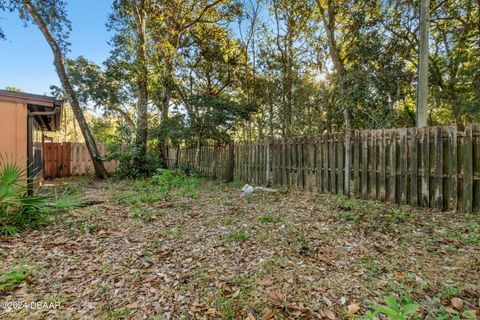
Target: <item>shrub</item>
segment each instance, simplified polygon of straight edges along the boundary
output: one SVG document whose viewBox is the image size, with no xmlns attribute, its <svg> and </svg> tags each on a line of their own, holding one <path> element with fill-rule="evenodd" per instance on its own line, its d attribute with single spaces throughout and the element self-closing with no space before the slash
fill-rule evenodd
<svg viewBox="0 0 480 320">
<path fill-rule="evenodd" d="M 28 192 L 28 185 L 26 177 L 25 170 L 20 169 L 17 164 L 6 162 L 0 156 L 0 235 L 10 236 L 18 232 L 25 226 L 32 227 L 41 227 L 47 223 L 48 215 L 53 211 L 67 210 L 71 208 L 81 206 L 77 198 L 67 193 L 57 194 L 52 198 L 38 195 L 30 195 Z"/>
<path fill-rule="evenodd" d="M 157 185 L 162 192 L 167 193 L 173 189 L 179 189 L 181 194 L 185 196 L 195 196 L 195 190 L 197 186 L 197 179 L 192 176 L 188 176 L 184 171 L 177 169 L 178 170 L 164 169 L 158 169 L 156 173 L 152 178 L 153 183 Z"/>
<path fill-rule="evenodd" d="M 353 200 L 346 197 L 347 196 L 342 195 L 338 195 L 336 198 L 336 202 L 338 207 L 342 210 L 347 211 L 353 210 L 355 209 L 355 205 Z"/>
<path fill-rule="evenodd" d="M 105 159 L 106 160 L 119 160 L 119 165 L 114 173 L 114 177 L 121 179 L 132 179 L 143 178 L 152 176 L 157 168 L 162 167 L 163 163 L 159 158 L 157 154 L 148 148 L 147 152 L 144 154 L 137 155 L 139 151 L 135 147 L 134 145 L 127 145 L 123 147 L 121 144 L 109 146 L 109 153 Z M 140 168 L 134 164 L 134 158 L 139 158 L 144 165 Z"/>
</svg>

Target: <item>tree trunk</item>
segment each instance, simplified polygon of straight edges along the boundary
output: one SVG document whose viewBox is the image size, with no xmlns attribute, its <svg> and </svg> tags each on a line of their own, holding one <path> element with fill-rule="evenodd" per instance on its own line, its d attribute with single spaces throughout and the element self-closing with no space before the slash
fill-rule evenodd
<svg viewBox="0 0 480 320">
<path fill-rule="evenodd" d="M 330 56 L 332 60 L 334 68 L 338 75 L 341 83 L 341 90 L 346 93 L 346 87 L 345 78 L 347 73 L 345 68 L 344 63 L 340 56 L 340 51 L 337 45 L 335 35 L 335 10 L 334 5 L 331 0 L 327 1 L 327 12 L 328 16 L 326 16 L 325 11 L 320 1 L 317 1 L 320 11 L 322 18 L 323 23 L 327 34 L 328 44 Z M 351 119 L 350 112 L 346 107 L 343 110 L 344 119 L 347 127 L 347 130 L 351 130 Z"/>
<path fill-rule="evenodd" d="M 234 147 L 235 149 L 234 141 L 230 139 L 228 146 L 228 156 L 227 160 L 226 177 L 226 181 L 229 182 L 233 182 L 234 180 L 235 159 L 235 154 Z"/>
<path fill-rule="evenodd" d="M 428 93 L 428 38 L 429 10 L 430 0 L 420 0 L 420 17 L 419 48 L 419 52 L 417 92 L 417 104 L 416 109 L 417 119 L 416 123 L 417 127 L 425 127 L 427 124 L 427 115 Z"/>
<path fill-rule="evenodd" d="M 160 113 L 160 124 L 168 118 L 172 87 L 172 82 L 174 81 L 173 76 L 173 56 L 167 60 L 166 72 L 167 78 L 165 83 L 163 89 L 162 103 Z M 167 145 L 167 141 L 165 136 L 159 136 L 157 140 L 157 148 L 159 153 L 159 157 L 162 163 L 162 166 L 166 166 L 167 158 L 167 151 L 166 153 Z"/>
<path fill-rule="evenodd" d="M 344 193 L 348 198 L 350 195 L 350 177 L 351 169 L 350 171 L 351 165 L 351 124 L 350 115 L 346 109 L 345 109 L 343 113 L 344 113 L 345 124 L 346 128 L 345 133 L 345 159 L 344 188 Z"/>
<path fill-rule="evenodd" d="M 93 163 L 96 175 L 99 178 L 106 178 L 108 174 L 100 158 L 100 155 L 79 103 L 75 93 L 66 73 L 63 55 L 59 46 L 45 23 L 40 15 L 32 4 L 30 0 L 23 0 L 24 6 L 31 16 L 47 41 L 51 49 L 54 56 L 54 65 L 59 78 L 68 100 L 72 108 L 74 115 L 77 120 Z"/>
<path fill-rule="evenodd" d="M 145 47 L 146 43 L 145 20 L 145 5 L 144 1 L 140 1 L 140 4 L 135 4 L 135 17 L 137 42 L 136 47 L 136 57 L 139 70 L 137 76 L 137 85 L 138 95 L 137 110 L 136 133 L 135 145 L 136 149 L 134 160 L 135 167 L 141 171 L 139 172 L 146 173 L 145 163 L 146 164 L 147 145 L 148 125 L 148 73 L 146 63 L 146 51 Z"/>
<path fill-rule="evenodd" d="M 195 168 L 196 170 L 200 170 L 201 158 L 200 160 L 201 154 L 201 136 L 199 136 L 197 142 L 195 156 Z"/>
</svg>

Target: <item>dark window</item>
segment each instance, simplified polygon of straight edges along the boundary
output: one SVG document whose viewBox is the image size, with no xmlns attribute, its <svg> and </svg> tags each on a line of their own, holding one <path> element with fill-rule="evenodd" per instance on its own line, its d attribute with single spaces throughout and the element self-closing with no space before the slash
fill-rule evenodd
<svg viewBox="0 0 480 320">
<path fill-rule="evenodd" d="M 39 173 L 42 169 L 42 132 L 41 128 L 35 120 L 33 120 L 32 141 L 33 152 L 32 153 L 33 158 L 31 172 L 33 178 L 35 178 Z"/>
</svg>

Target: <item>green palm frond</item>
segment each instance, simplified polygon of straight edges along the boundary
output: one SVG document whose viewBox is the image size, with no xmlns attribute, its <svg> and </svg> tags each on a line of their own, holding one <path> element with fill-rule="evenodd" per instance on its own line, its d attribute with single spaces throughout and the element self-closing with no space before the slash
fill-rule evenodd
<svg viewBox="0 0 480 320">
<path fill-rule="evenodd" d="M 17 226 L 11 225 L 3 225 L 5 226 L 0 226 L 0 235 L 8 236 L 12 236 L 19 232 L 19 228 Z"/>
<path fill-rule="evenodd" d="M 53 199 L 37 195 L 32 195 L 27 192 L 28 188 L 26 176 L 26 172 L 20 168 L 16 161 L 11 161 L 0 155 L 0 235 L 8 236 L 17 233 L 23 226 L 38 227 L 45 225 L 47 223 L 49 215 L 52 211 L 64 211 L 81 206 L 80 200 L 70 192 L 65 192 L 61 194 L 56 193 Z"/>
<path fill-rule="evenodd" d="M 0 173 L 0 183 L 4 184 L 5 185 L 11 185 L 18 184 L 20 179 L 22 178 L 22 171 L 18 166 L 16 163 L 4 163 L 3 166 L 2 170 Z"/>
</svg>

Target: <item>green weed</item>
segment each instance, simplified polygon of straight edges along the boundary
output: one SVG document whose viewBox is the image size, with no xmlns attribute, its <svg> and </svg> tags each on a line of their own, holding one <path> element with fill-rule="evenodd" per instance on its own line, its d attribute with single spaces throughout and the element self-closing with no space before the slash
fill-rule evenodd
<svg viewBox="0 0 480 320">
<path fill-rule="evenodd" d="M 249 239 L 250 236 L 248 232 L 244 230 L 235 230 L 237 231 L 233 231 L 227 234 L 227 238 L 233 241 L 239 242 L 243 242 Z"/>
<path fill-rule="evenodd" d="M 343 195 L 338 195 L 336 198 L 336 203 L 338 207 L 342 210 L 347 211 L 353 210 L 355 209 L 355 205 L 354 200 L 351 199 L 346 197 Z"/>
<path fill-rule="evenodd" d="M 341 219 L 350 224 L 357 224 L 361 222 L 362 220 L 361 216 L 358 214 L 352 211 L 344 211 L 340 213 L 340 215 Z"/>
<path fill-rule="evenodd" d="M 386 316 L 389 320 L 404 320 L 409 319 L 412 315 L 416 313 L 418 309 L 418 305 L 414 303 L 404 304 L 404 305 L 397 302 L 393 297 L 388 296 L 383 298 L 386 305 L 376 305 L 371 308 L 371 310 L 368 310 L 366 316 L 367 314 L 368 319 L 375 319 L 378 314 Z"/>
<path fill-rule="evenodd" d="M 26 279 L 28 275 L 28 271 L 23 267 L 18 267 L 20 268 L 10 270 L 4 274 L 0 275 L 0 294 L 7 291 L 13 290 L 17 285 L 21 283 Z"/>
<path fill-rule="evenodd" d="M 275 221 L 275 219 L 271 216 L 267 214 L 265 214 L 258 217 L 258 222 L 263 224 L 274 223 Z"/>
<path fill-rule="evenodd" d="M 225 218 L 223 221 L 223 225 L 225 226 L 229 226 L 234 224 L 234 220 L 231 218 Z"/>
</svg>

